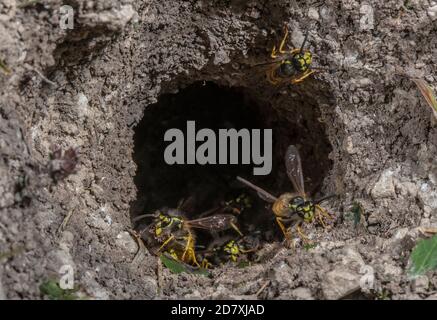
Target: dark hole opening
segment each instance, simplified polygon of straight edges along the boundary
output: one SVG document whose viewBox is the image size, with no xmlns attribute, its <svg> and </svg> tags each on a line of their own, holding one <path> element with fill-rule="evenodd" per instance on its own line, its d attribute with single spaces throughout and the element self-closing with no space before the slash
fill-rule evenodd
<svg viewBox="0 0 437 320">
<path fill-rule="evenodd" d="M 186 212 L 188 219 L 195 219 L 208 210 L 244 194 L 249 195 L 252 206 L 238 215 L 238 224 L 244 235 L 255 235 L 260 242 L 279 240 L 283 238 L 268 204 L 236 180 L 236 176 L 242 176 L 264 188 L 271 193 L 277 196 L 284 192 L 292 192 L 292 186 L 285 173 L 284 154 L 289 144 L 296 144 L 301 152 L 307 192 L 319 191 L 322 182 L 331 165 L 328 155 L 331 148 L 325 134 L 324 126 L 317 120 L 319 116 L 317 104 L 311 98 L 292 99 L 291 107 L 280 109 L 291 104 L 283 95 L 264 97 L 260 93 L 244 88 L 224 87 L 208 82 L 197 82 L 174 94 L 162 94 L 157 103 L 146 108 L 143 119 L 135 129 L 135 151 L 134 158 L 138 167 L 135 182 L 137 189 L 137 199 L 131 206 L 131 218 L 152 212 L 163 207 L 176 208 L 182 199 L 190 199 L 190 212 Z M 164 161 L 164 150 L 171 142 L 164 142 L 164 134 L 168 129 L 178 128 L 186 135 L 187 121 L 195 121 L 197 131 L 203 128 L 217 129 L 273 129 L 272 155 L 273 159 L 272 172 L 266 176 L 254 176 L 252 172 L 254 165 L 201 165 L 197 164 L 169 165 Z M 203 246 L 212 239 L 209 232 L 198 231 L 198 242 Z"/>
</svg>

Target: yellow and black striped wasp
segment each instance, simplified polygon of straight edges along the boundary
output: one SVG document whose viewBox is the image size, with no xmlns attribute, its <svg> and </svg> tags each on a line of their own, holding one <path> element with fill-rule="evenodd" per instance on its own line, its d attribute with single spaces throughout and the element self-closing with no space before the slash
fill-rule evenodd
<svg viewBox="0 0 437 320">
<path fill-rule="evenodd" d="M 252 200 L 247 194 L 243 193 L 237 197 L 233 199 L 223 202 L 221 206 L 223 208 L 222 211 L 227 213 L 227 212 L 231 213 L 235 215 L 240 215 L 243 211 L 251 208 L 252 206 Z"/>
<path fill-rule="evenodd" d="M 148 225 L 140 231 L 140 237 L 145 236 L 147 243 L 153 245 L 153 243 L 160 245 L 156 252 L 168 253 L 172 258 L 185 263 L 201 267 L 196 257 L 196 237 L 194 229 L 201 229 L 213 232 L 217 232 L 227 230 L 233 228 L 240 236 L 243 236 L 237 225 L 237 218 L 231 214 L 220 213 L 207 216 L 202 218 L 190 220 L 186 218 L 185 212 L 179 208 L 173 209 L 166 208 L 159 210 L 152 214 L 146 214 L 135 217 L 134 222 L 150 217 L 153 218 L 152 223 Z M 206 213 L 211 213 L 219 210 L 215 208 Z"/>
<path fill-rule="evenodd" d="M 236 263 L 241 261 L 245 256 L 247 259 L 247 255 L 254 252 L 258 249 L 259 243 L 253 244 L 254 241 L 251 236 L 251 241 L 246 237 L 235 238 L 235 237 L 227 235 L 216 239 L 210 243 L 207 249 L 202 252 L 203 257 L 203 261 L 206 262 L 207 266 L 212 266 L 211 261 L 214 265 L 218 265 L 229 262 Z"/>
<path fill-rule="evenodd" d="M 288 29 L 286 25 L 284 25 L 284 35 L 278 49 L 274 45 L 270 56 L 273 61 L 253 65 L 256 66 L 270 65 L 270 68 L 266 72 L 267 80 L 274 85 L 280 84 L 288 81 L 292 84 L 296 84 L 301 82 L 306 78 L 318 70 L 318 68 L 311 68 L 313 54 L 309 51 L 304 49 L 308 37 L 308 33 L 306 33 L 304 40 L 300 48 L 292 49 L 288 51 L 284 49 L 288 35 Z"/>
<path fill-rule="evenodd" d="M 322 198 L 316 201 L 312 201 L 305 193 L 303 175 L 300 155 L 297 149 L 294 145 L 290 145 L 286 152 L 285 158 L 286 172 L 293 185 L 295 192 L 291 193 L 285 193 L 277 197 L 272 195 L 263 189 L 240 177 L 237 177 L 238 180 L 257 192 L 260 198 L 272 204 L 272 210 L 275 215 L 277 223 L 289 243 L 291 242 L 291 227 L 287 228 L 283 224 L 296 222 L 296 229 L 299 235 L 305 243 L 309 242 L 308 237 L 302 232 L 301 227 L 302 223 L 311 223 L 315 220 L 319 221 L 322 226 L 326 227 L 325 219 L 333 219 L 333 217 L 324 209 L 319 205 L 323 201 L 335 195 L 330 195 Z"/>
</svg>

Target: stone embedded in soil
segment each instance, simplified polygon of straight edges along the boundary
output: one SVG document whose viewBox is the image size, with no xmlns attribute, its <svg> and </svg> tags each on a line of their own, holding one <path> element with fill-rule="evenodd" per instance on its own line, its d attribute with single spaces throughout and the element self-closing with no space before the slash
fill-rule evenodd
<svg viewBox="0 0 437 320">
<path fill-rule="evenodd" d="M 393 177 L 394 171 L 390 169 L 386 169 L 381 175 L 379 179 L 372 189 L 371 191 L 371 195 L 374 199 L 383 198 L 387 198 L 391 197 L 395 195 L 395 189 Z"/>
<path fill-rule="evenodd" d="M 286 263 L 282 263 L 275 267 L 274 270 L 274 278 L 277 282 L 281 284 L 285 284 L 291 287 L 294 283 L 292 275 L 292 270 Z"/>
<path fill-rule="evenodd" d="M 427 276 L 423 275 L 416 277 L 412 282 L 412 288 L 415 293 L 425 293 L 428 291 L 429 285 L 429 280 Z"/>
<path fill-rule="evenodd" d="M 158 287 L 157 282 L 154 278 L 150 277 L 146 277 L 144 278 L 143 279 L 143 285 L 145 298 L 150 299 L 155 298 L 158 293 Z"/>
<path fill-rule="evenodd" d="M 115 241 L 117 245 L 118 246 L 123 249 L 130 253 L 136 253 L 138 249 L 138 245 L 137 243 L 127 231 L 120 232 L 117 236 Z"/>
<path fill-rule="evenodd" d="M 353 247 L 347 247 L 334 253 L 339 261 L 335 264 L 334 269 L 326 273 L 322 278 L 322 287 L 323 293 L 326 299 L 331 299 L 333 300 L 341 298 L 351 293 L 360 288 L 360 280 L 364 276 L 360 273 L 367 270 L 362 268 L 366 266 L 362 257 Z"/>
<path fill-rule="evenodd" d="M 429 217 L 429 216 L 434 215 L 432 216 L 437 216 L 437 193 L 431 191 L 435 188 L 431 183 L 425 183 L 423 184 L 422 184 L 418 192 L 418 197 L 423 206 L 424 213 Z"/>
<path fill-rule="evenodd" d="M 47 269 L 54 273 L 54 274 L 58 274 L 62 266 L 69 266 L 73 268 L 74 270 L 75 264 L 71 255 L 67 251 L 60 249 L 62 250 L 54 250 L 48 253 L 47 256 Z"/>
<path fill-rule="evenodd" d="M 393 281 L 397 279 L 402 275 L 403 271 L 404 270 L 400 267 L 393 264 L 385 263 L 384 262 L 383 269 L 384 280 Z"/>
<path fill-rule="evenodd" d="M 317 8 L 314 8 L 312 7 L 308 9 L 308 17 L 311 19 L 315 20 L 319 20 L 320 16 L 318 11 Z"/>
<path fill-rule="evenodd" d="M 294 289 L 291 291 L 291 295 L 295 298 L 301 300 L 313 300 L 314 298 L 311 293 L 311 290 L 307 288 L 301 287 Z"/>
<path fill-rule="evenodd" d="M 360 276 L 354 273 L 352 273 L 346 270 L 338 269 L 340 270 L 334 270 L 329 272 L 324 276 L 322 284 L 322 288 L 325 299 L 335 300 L 339 299 L 360 288 L 359 283 Z"/>
<path fill-rule="evenodd" d="M 86 219 L 86 223 L 91 227 L 98 229 L 104 230 L 108 230 L 111 226 L 112 222 L 112 218 L 108 211 L 112 211 L 109 206 L 110 205 L 106 204 L 103 206 L 98 210 L 89 214 L 89 215 Z"/>
<path fill-rule="evenodd" d="M 89 295 L 94 299 L 100 300 L 104 300 L 109 299 L 110 295 L 110 293 L 98 283 L 95 279 L 99 278 L 98 277 L 96 273 L 92 271 L 86 271 L 81 279 L 80 278 L 81 283 L 86 283 L 87 285 L 84 289 L 88 295 Z"/>
</svg>

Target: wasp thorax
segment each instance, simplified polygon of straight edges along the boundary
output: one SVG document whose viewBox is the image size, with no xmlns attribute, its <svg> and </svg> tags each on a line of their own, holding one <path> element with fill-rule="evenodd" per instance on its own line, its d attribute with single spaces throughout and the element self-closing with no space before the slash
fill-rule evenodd
<svg viewBox="0 0 437 320">
<path fill-rule="evenodd" d="M 278 71 L 279 75 L 283 77 L 287 77 L 291 76 L 295 74 L 295 68 L 290 60 L 284 60 L 281 64 Z"/>
<path fill-rule="evenodd" d="M 293 194 L 291 193 L 285 193 L 280 196 L 277 201 L 273 204 L 272 209 L 276 216 L 283 217 L 289 216 L 290 214 L 290 205 L 291 201 L 295 198 Z"/>
</svg>

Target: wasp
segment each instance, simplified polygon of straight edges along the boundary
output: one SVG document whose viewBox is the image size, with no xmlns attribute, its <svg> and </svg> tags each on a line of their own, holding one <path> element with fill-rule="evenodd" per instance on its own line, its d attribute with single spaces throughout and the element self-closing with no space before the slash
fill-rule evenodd
<svg viewBox="0 0 437 320">
<path fill-rule="evenodd" d="M 275 85 L 289 81 L 293 84 L 299 83 L 318 70 L 314 68 L 310 68 L 312 61 L 313 54 L 309 50 L 304 51 L 308 36 L 308 31 L 306 34 L 303 42 L 300 48 L 291 49 L 287 51 L 284 48 L 288 35 L 288 29 L 286 25 L 284 27 L 284 36 L 277 50 L 276 45 L 273 46 L 270 57 L 274 61 L 257 64 L 254 66 L 271 65 L 269 69 L 266 72 L 267 79 L 271 84 Z"/>
<path fill-rule="evenodd" d="M 247 194 L 243 193 L 237 197 L 228 201 L 225 201 L 222 205 L 223 209 L 221 210 L 224 212 L 229 212 L 235 215 L 237 215 L 241 214 L 244 210 L 249 209 L 252 207 L 252 203 L 251 199 Z"/>
<path fill-rule="evenodd" d="M 228 262 L 236 263 L 242 260 L 246 256 L 251 253 L 256 251 L 258 248 L 258 244 L 254 245 L 255 244 L 249 245 L 250 241 L 246 237 L 242 237 L 238 239 L 234 237 L 230 236 L 224 236 L 211 242 L 206 250 L 202 252 L 203 256 L 203 262 L 205 266 L 210 267 L 213 265 L 209 262 L 212 261 L 215 265 L 219 265 Z"/>
<path fill-rule="evenodd" d="M 300 226 L 304 223 L 311 223 L 315 220 L 319 221 L 323 227 L 326 227 L 325 219 L 334 219 L 325 209 L 320 206 L 321 202 L 335 195 L 326 196 L 313 202 L 305 193 L 303 175 L 300 155 L 297 149 L 294 145 L 290 145 L 286 152 L 285 158 L 286 172 L 294 188 L 295 192 L 285 193 L 277 197 L 274 196 L 263 189 L 240 177 L 236 178 L 242 183 L 255 190 L 262 199 L 272 204 L 272 210 L 276 218 L 276 221 L 288 242 L 291 243 L 291 228 L 286 228 L 283 223 L 290 223 L 295 222 L 297 232 L 304 242 L 310 242 L 307 236 L 302 231 Z"/>
<path fill-rule="evenodd" d="M 159 210 L 152 214 L 146 214 L 136 217 L 134 221 L 138 221 L 148 217 L 153 217 L 153 222 L 141 231 L 140 235 L 146 234 L 146 238 L 151 237 L 154 241 L 160 245 L 156 253 L 165 252 L 177 260 L 201 267 L 197 260 L 195 251 L 196 245 L 196 238 L 194 229 L 202 229 L 213 232 L 217 232 L 227 230 L 233 228 L 240 236 L 243 236 L 237 225 L 237 218 L 231 214 L 215 214 L 201 218 L 190 220 L 186 218 L 185 212 L 179 208 L 171 209 L 166 208 Z M 207 212 L 213 212 L 218 209 L 215 208 Z"/>
</svg>

